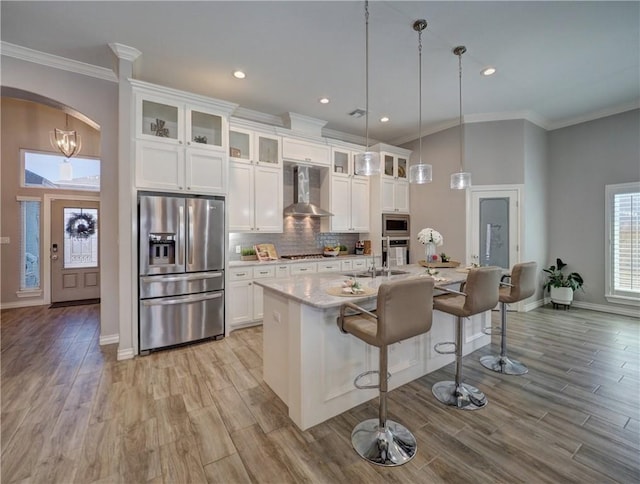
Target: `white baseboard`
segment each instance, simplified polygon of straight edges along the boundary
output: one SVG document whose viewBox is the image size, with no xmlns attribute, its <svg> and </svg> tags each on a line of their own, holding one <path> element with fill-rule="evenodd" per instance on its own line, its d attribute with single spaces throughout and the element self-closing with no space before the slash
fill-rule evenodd
<svg viewBox="0 0 640 484">
<path fill-rule="evenodd" d="M 99 345 L 101 346 L 111 344 L 115 344 L 119 342 L 119 334 L 113 334 L 111 335 L 107 335 L 103 336 L 101 335 L 99 339 Z"/>
<path fill-rule="evenodd" d="M 640 318 L 640 309 L 632 309 L 622 308 L 614 306 L 595 304 L 582 301 L 578 301 L 574 300 L 572 306 L 579 308 L 602 312 L 623 315 L 638 318 Z"/>
<path fill-rule="evenodd" d="M 543 298 L 523 305 L 523 312 L 528 312 L 537 308 L 540 307 L 544 306 L 546 304 L 546 300 Z"/>
<path fill-rule="evenodd" d="M 9 309 L 27 307 L 47 305 L 42 298 L 39 298 L 34 300 L 24 300 L 11 302 L 1 303 L 0 305 L 0 309 Z"/>
<path fill-rule="evenodd" d="M 118 349 L 117 354 L 117 360 L 119 361 L 128 359 L 132 359 L 135 356 L 133 348 L 128 348 L 126 349 Z"/>
<path fill-rule="evenodd" d="M 616 314 L 633 317 L 640 318 L 640 310 L 636 309 L 629 309 L 615 306 L 611 305 L 604 305 L 591 303 L 583 301 L 578 301 L 574 299 L 571 305 L 573 307 L 590 310 L 613 314 Z M 544 300 L 544 304 L 552 303 L 550 297 L 546 297 Z"/>
</svg>

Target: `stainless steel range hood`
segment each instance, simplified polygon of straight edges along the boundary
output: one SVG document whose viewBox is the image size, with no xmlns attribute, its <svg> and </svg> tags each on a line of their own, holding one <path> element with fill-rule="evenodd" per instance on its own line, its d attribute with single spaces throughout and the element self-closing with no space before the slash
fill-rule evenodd
<svg viewBox="0 0 640 484">
<path fill-rule="evenodd" d="M 309 166 L 294 166 L 294 203 L 284 209 L 284 215 L 298 216 L 323 217 L 333 216 L 333 214 L 319 207 L 314 204 L 310 203 L 309 170 Z"/>
</svg>

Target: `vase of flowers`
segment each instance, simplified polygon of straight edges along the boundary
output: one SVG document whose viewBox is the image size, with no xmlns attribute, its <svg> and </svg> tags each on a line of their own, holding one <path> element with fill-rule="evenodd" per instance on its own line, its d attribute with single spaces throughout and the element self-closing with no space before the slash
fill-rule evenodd
<svg viewBox="0 0 640 484">
<path fill-rule="evenodd" d="M 425 259 L 427 263 L 433 262 L 438 259 L 436 247 L 443 245 L 443 238 L 441 234 L 437 231 L 431 228 L 426 228 L 421 230 L 418 234 L 418 239 L 421 243 L 425 245 Z"/>
</svg>

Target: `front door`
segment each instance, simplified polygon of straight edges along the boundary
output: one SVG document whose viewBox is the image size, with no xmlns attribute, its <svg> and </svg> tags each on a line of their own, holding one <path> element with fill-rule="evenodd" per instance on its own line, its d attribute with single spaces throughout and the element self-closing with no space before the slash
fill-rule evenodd
<svg viewBox="0 0 640 484">
<path fill-rule="evenodd" d="M 89 299 L 96 299 L 100 297 L 99 264 L 99 203 L 92 201 L 68 200 L 54 200 L 51 204 L 51 245 L 50 249 L 51 265 L 51 303 Z"/>
</svg>

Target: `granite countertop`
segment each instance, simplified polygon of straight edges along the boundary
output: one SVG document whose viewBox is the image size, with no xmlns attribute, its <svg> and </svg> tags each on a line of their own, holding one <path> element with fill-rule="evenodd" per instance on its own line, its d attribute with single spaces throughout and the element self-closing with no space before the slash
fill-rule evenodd
<svg viewBox="0 0 640 484">
<path fill-rule="evenodd" d="M 260 266 L 264 265 L 283 264 L 287 264 L 317 262 L 323 262 L 340 261 L 350 259 L 371 259 L 373 255 L 360 255 L 351 254 L 347 255 L 344 255 L 332 257 L 312 258 L 304 259 L 294 259 L 296 260 L 281 258 L 270 261 L 260 261 L 256 260 L 248 261 L 229 261 L 228 266 L 231 267 Z M 380 257 L 379 253 L 377 256 Z"/>
<path fill-rule="evenodd" d="M 318 273 L 292 276 L 288 278 L 274 279 L 263 279 L 255 280 L 254 283 L 266 289 L 272 290 L 286 297 L 316 308 L 325 309 L 338 307 L 348 300 L 356 303 L 375 299 L 377 295 L 359 296 L 334 296 L 327 293 L 328 288 L 341 287 L 343 282 L 350 278 L 344 273 L 331 272 L 329 273 Z M 407 274 L 390 276 L 362 277 L 357 278 L 363 287 L 377 289 L 384 282 L 388 280 L 398 280 L 410 277 L 421 276 L 429 277 L 425 268 L 416 264 L 402 266 L 394 269 L 406 271 Z M 437 285 L 448 286 L 454 284 L 458 284 L 466 279 L 466 273 L 451 269 L 438 269 L 439 273 L 435 276 Z"/>
</svg>

